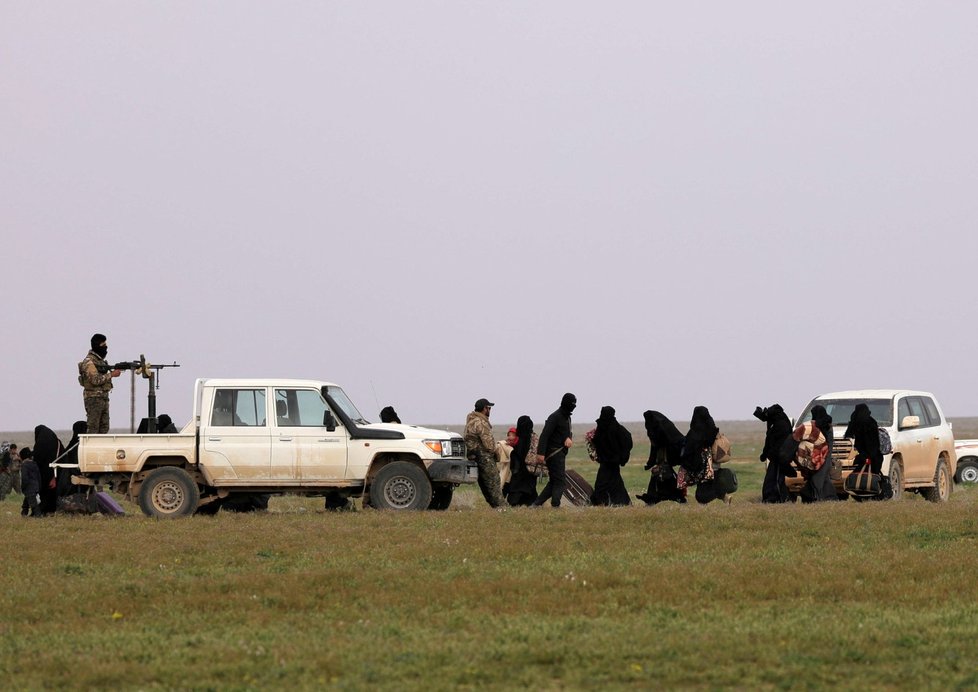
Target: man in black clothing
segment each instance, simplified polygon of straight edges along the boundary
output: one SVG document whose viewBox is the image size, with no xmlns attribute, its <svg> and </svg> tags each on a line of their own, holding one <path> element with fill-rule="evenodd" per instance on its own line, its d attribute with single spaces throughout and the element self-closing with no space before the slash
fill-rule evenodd
<svg viewBox="0 0 978 692">
<path fill-rule="evenodd" d="M 540 436 L 537 452 L 537 461 L 546 463 L 549 473 L 549 479 L 541 494 L 534 503 L 534 506 L 542 506 L 549 498 L 553 507 L 559 507 L 566 485 L 566 455 L 572 444 L 571 415 L 576 406 L 576 395 L 567 392 L 562 398 L 560 407 L 548 417 Z"/>
</svg>

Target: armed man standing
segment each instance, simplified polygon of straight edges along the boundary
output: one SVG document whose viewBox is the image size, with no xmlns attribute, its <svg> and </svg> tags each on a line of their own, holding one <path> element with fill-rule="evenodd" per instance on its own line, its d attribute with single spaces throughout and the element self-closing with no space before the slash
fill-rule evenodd
<svg viewBox="0 0 978 692">
<path fill-rule="evenodd" d="M 91 337 L 91 348 L 84 360 L 78 364 L 78 380 L 84 389 L 84 403 L 88 425 L 88 433 L 109 433 L 109 393 L 113 386 L 112 379 L 118 377 L 122 372 L 118 369 L 110 370 L 105 360 L 107 353 L 107 339 L 105 335 L 97 333 Z"/>
<path fill-rule="evenodd" d="M 469 457 L 476 461 L 478 469 L 478 483 L 487 502 L 493 508 L 502 507 L 505 502 L 500 485 L 500 476 L 496 463 L 496 443 L 493 437 L 489 420 L 490 411 L 493 403 L 481 397 L 475 404 L 474 410 L 468 414 L 463 434 Z"/>
</svg>

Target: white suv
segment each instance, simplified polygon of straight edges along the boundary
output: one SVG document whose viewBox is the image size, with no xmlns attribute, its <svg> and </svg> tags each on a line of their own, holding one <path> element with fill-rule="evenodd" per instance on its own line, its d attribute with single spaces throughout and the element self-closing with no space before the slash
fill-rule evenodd
<svg viewBox="0 0 978 692">
<path fill-rule="evenodd" d="M 832 418 L 835 443 L 832 456 L 834 480 L 840 495 L 844 495 L 842 484 L 845 478 L 854 468 L 851 464 L 851 441 L 842 438 L 853 410 L 858 403 L 866 403 L 880 427 L 888 432 L 894 451 L 884 456 L 882 472 L 889 477 L 894 493 L 894 499 L 900 499 L 904 490 L 917 492 L 933 502 L 947 501 L 952 489 L 957 457 L 951 427 L 932 394 L 927 392 L 903 390 L 857 390 L 824 394 L 811 401 L 798 418 L 798 425 L 811 419 L 811 407 L 820 403 Z M 789 490 L 796 493 L 800 488 L 791 487 L 801 479 L 789 479 Z"/>
</svg>

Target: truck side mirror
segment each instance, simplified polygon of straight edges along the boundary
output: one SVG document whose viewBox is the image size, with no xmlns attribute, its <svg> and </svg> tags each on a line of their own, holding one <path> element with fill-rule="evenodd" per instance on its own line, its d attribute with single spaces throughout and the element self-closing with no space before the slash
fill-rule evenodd
<svg viewBox="0 0 978 692">
<path fill-rule="evenodd" d="M 909 415 L 903 417 L 899 426 L 901 430 L 905 429 L 909 429 L 918 428 L 920 425 L 920 421 L 919 416 Z"/>
<path fill-rule="evenodd" d="M 323 424 L 326 428 L 328 432 L 332 432 L 336 430 L 336 422 L 334 417 L 330 410 L 324 410 Z"/>
</svg>

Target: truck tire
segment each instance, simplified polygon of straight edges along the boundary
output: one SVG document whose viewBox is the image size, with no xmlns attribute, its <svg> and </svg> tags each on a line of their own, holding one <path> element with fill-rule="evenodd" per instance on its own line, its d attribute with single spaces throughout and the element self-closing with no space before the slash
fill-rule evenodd
<svg viewBox="0 0 978 692">
<path fill-rule="evenodd" d="M 177 467 L 161 467 L 149 473 L 142 483 L 139 493 L 139 506 L 146 516 L 160 518 L 173 518 L 193 515 L 197 509 L 199 498 L 199 490 L 195 482 L 187 472 Z"/>
<path fill-rule="evenodd" d="M 398 461 L 388 464 L 380 469 L 370 486 L 370 504 L 375 508 L 383 510 L 420 510 L 429 508 L 432 498 L 432 485 L 425 471 L 410 462 Z"/>
<path fill-rule="evenodd" d="M 926 500 L 933 502 L 944 502 L 948 500 L 951 492 L 952 485 L 952 481 L 946 460 L 941 458 L 938 462 L 935 474 L 934 487 L 924 489 L 922 493 Z"/>
<path fill-rule="evenodd" d="M 978 461 L 973 457 L 967 457 L 964 459 L 959 459 L 957 465 L 957 470 L 955 476 L 955 480 L 959 483 L 978 483 Z"/>
<path fill-rule="evenodd" d="M 438 511 L 447 510 L 450 506 L 453 497 L 454 487 L 450 485 L 443 484 L 434 486 L 432 498 L 429 509 Z"/>
</svg>

